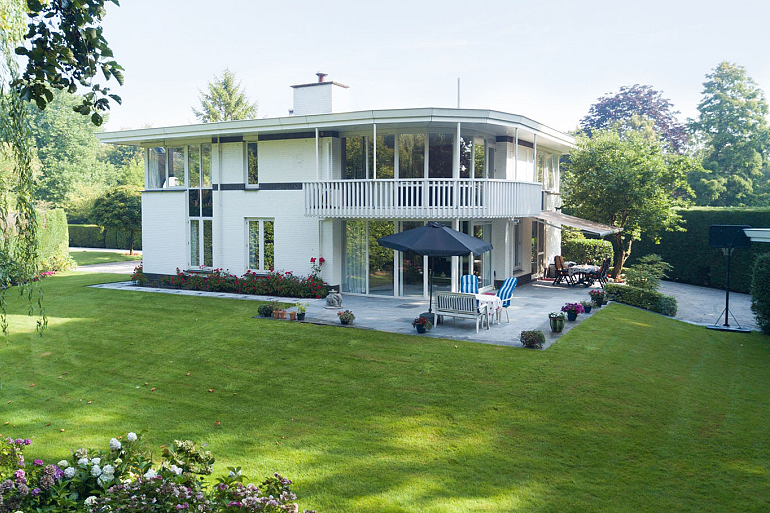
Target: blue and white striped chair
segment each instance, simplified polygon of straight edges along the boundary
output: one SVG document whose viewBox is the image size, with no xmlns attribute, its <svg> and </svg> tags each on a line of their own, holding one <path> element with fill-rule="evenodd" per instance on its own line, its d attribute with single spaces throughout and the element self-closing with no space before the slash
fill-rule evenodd
<svg viewBox="0 0 770 513">
<path fill-rule="evenodd" d="M 460 288 L 460 293 L 468 293 L 477 294 L 479 293 L 478 280 L 477 276 L 473 275 L 464 275 L 461 277 Z"/>
<path fill-rule="evenodd" d="M 510 322 L 509 318 L 508 309 L 511 303 L 511 298 L 517 284 L 517 278 L 509 277 L 504 282 L 502 286 L 498 290 L 496 294 L 502 301 L 502 306 L 505 311 L 508 324 Z M 498 320 L 499 324 L 501 316 L 501 311 L 497 312 Z"/>
</svg>

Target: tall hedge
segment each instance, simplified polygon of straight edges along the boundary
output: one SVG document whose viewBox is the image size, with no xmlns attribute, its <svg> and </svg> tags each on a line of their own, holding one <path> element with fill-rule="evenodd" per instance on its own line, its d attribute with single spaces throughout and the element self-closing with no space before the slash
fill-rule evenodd
<svg viewBox="0 0 770 513">
<path fill-rule="evenodd" d="M 765 253 L 758 256 L 755 262 L 751 287 L 752 304 L 751 308 L 756 317 L 758 324 L 764 333 L 770 335 L 770 253 Z"/>
<path fill-rule="evenodd" d="M 73 266 L 74 262 L 69 255 L 68 227 L 66 213 L 59 209 L 44 211 L 38 211 L 36 215 L 38 250 L 38 263 L 39 271 L 54 271 L 65 270 Z M 4 234 L 11 246 L 15 243 L 16 237 L 15 232 Z M 10 271 L 13 283 L 19 280 L 21 276 L 15 276 L 13 271 Z M 14 262 L 7 262 L 8 269 L 16 269 Z"/>
<path fill-rule="evenodd" d="M 71 224 L 69 227 L 69 245 L 72 247 L 97 248 L 122 249 L 129 249 L 129 235 L 127 232 L 110 229 L 104 230 L 97 225 L 87 225 Z M 142 249 L 141 242 L 141 232 L 135 236 L 134 249 Z"/>
<path fill-rule="evenodd" d="M 709 248 L 708 235 L 710 225 L 746 225 L 758 228 L 770 227 L 770 208 L 733 208 L 699 207 L 679 211 L 685 222 L 686 232 L 664 232 L 659 245 L 644 237 L 632 245 L 632 254 L 627 264 L 632 265 L 641 256 L 656 253 L 661 255 L 662 259 L 673 266 L 673 270 L 668 273 L 669 279 L 680 282 L 723 289 L 725 285 L 725 259 L 721 250 Z M 731 290 L 748 293 L 750 289 L 752 271 L 754 262 L 760 254 L 770 253 L 770 244 L 752 243 L 751 249 L 737 249 L 733 252 L 731 267 Z"/>
<path fill-rule="evenodd" d="M 573 261 L 579 264 L 583 264 L 587 262 L 594 262 L 597 266 L 606 258 L 610 258 L 612 263 L 612 259 L 614 254 L 612 243 L 606 240 L 600 239 L 574 238 L 562 241 L 561 249 L 561 253 L 566 261 Z"/>
</svg>

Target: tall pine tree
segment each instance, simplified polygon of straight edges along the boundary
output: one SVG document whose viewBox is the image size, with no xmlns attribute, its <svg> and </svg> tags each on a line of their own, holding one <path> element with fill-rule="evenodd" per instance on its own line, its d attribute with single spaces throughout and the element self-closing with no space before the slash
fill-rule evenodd
<svg viewBox="0 0 770 513">
<path fill-rule="evenodd" d="M 246 119 L 252 119 L 257 116 L 258 108 L 257 102 L 251 103 L 249 99 L 241 89 L 241 83 L 236 80 L 235 74 L 226 68 L 221 77 L 215 76 L 214 81 L 208 83 L 208 92 L 200 91 L 200 110 L 192 109 L 196 117 L 204 123 Z"/>
</svg>

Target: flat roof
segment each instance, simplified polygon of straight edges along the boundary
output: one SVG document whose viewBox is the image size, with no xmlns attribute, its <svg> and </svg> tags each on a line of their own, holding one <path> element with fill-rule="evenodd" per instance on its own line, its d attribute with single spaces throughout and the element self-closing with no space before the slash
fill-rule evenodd
<svg viewBox="0 0 770 513">
<path fill-rule="evenodd" d="M 432 129 L 453 127 L 460 123 L 471 130 L 478 130 L 494 135 L 514 136 L 518 127 L 520 141 L 533 142 L 533 134 L 546 138 L 546 146 L 567 152 L 576 145 L 573 137 L 524 116 L 492 110 L 444 108 L 410 108 L 405 109 L 371 110 L 338 113 L 305 115 L 209 123 L 97 133 L 97 138 L 104 143 L 129 145 L 160 144 L 167 140 L 198 138 L 257 135 L 261 133 L 287 133 L 314 130 L 356 131 L 376 123 L 379 129 L 416 127 Z"/>
</svg>

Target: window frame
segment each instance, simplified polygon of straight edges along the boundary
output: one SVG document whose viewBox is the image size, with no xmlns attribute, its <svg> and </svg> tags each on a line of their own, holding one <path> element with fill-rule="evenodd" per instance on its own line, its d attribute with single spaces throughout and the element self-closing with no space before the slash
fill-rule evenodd
<svg viewBox="0 0 770 513">
<path fill-rule="evenodd" d="M 259 217 L 246 217 L 245 221 L 246 259 L 245 266 L 248 271 L 254 274 L 266 275 L 272 270 L 265 267 L 265 244 L 264 240 L 265 234 L 265 222 L 273 222 L 273 271 L 276 267 L 275 256 L 275 218 Z M 250 266 L 251 260 L 251 247 L 250 222 L 259 222 L 259 236 L 258 240 L 259 250 L 259 268 L 253 268 Z"/>
</svg>

